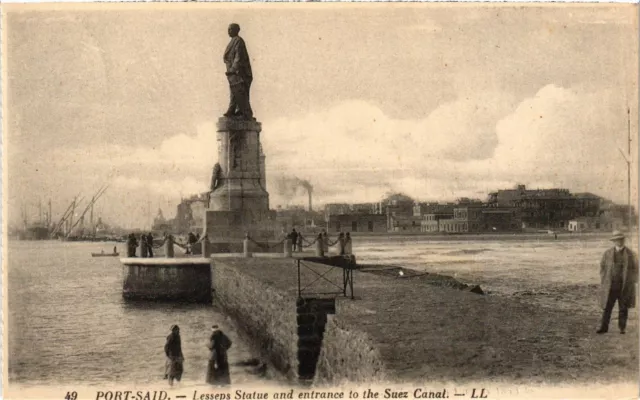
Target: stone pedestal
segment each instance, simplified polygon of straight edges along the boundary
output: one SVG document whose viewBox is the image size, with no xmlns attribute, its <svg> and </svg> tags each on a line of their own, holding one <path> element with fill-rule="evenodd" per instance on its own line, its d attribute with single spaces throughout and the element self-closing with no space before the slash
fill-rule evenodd
<svg viewBox="0 0 640 400">
<path fill-rule="evenodd" d="M 261 124 L 254 119 L 248 120 L 223 117 L 217 122 L 218 158 L 220 173 L 217 185 L 210 194 L 209 206 L 205 214 L 205 230 L 210 241 L 219 243 L 233 241 L 242 242 L 247 231 L 253 240 L 267 240 L 273 238 L 275 230 L 275 218 L 269 210 L 269 195 L 266 189 L 265 158 L 260 141 Z"/>
<path fill-rule="evenodd" d="M 241 211 L 243 215 L 243 221 L 250 222 L 261 219 L 262 214 L 269 212 L 269 196 L 265 188 L 264 175 L 264 157 L 260 141 L 261 124 L 255 120 L 242 120 L 224 117 L 219 119 L 217 126 L 218 154 L 218 162 L 221 168 L 221 182 L 211 194 L 209 206 L 210 211 Z"/>
</svg>

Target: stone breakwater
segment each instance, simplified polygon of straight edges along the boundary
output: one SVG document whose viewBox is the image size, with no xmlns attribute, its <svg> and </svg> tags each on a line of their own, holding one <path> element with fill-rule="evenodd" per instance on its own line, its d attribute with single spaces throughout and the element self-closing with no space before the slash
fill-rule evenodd
<svg viewBox="0 0 640 400">
<path fill-rule="evenodd" d="M 326 327 L 322 348 L 318 362 L 314 381 L 315 385 L 332 385 L 347 382 L 360 382 L 373 381 L 378 382 L 388 380 L 388 375 L 381 356 L 372 339 L 365 333 L 359 330 L 357 326 L 334 316 L 330 315 Z M 342 301 L 336 306 L 336 313 L 340 314 Z"/>
<path fill-rule="evenodd" d="M 221 307 L 251 339 L 253 347 L 288 379 L 295 379 L 297 363 L 297 349 L 296 298 L 270 284 L 270 280 L 265 280 L 246 272 L 258 261 L 267 262 L 275 260 L 253 259 L 213 259 L 211 263 L 212 273 L 212 287 L 215 304 Z"/>
<path fill-rule="evenodd" d="M 306 262 L 315 272 L 302 268 L 300 278 L 304 296 L 310 303 L 299 303 L 297 271 L 293 258 L 212 258 L 214 301 L 246 331 L 265 358 L 292 380 L 304 378 L 309 382 L 309 365 L 313 364 L 313 381 L 316 385 L 375 382 L 415 382 L 433 381 L 466 383 L 471 382 L 511 382 L 517 384 L 608 381 L 635 381 L 638 373 L 638 345 L 635 335 L 594 335 L 600 315 L 542 307 L 507 297 L 482 295 L 449 277 L 426 273 L 411 275 L 408 270 L 381 266 L 377 272 L 355 271 L 355 299 L 338 297 L 330 308 L 314 305 L 314 292 L 324 292 L 332 286 L 316 287 L 319 274 L 339 282 L 342 270 L 311 262 Z M 637 319 L 631 319 L 629 330 L 637 330 Z"/>
</svg>

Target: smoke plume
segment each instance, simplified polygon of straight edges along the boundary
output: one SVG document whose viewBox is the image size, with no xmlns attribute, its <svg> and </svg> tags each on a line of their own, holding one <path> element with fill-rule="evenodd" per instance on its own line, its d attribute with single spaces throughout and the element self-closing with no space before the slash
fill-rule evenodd
<svg viewBox="0 0 640 400">
<path fill-rule="evenodd" d="M 313 185 L 307 180 L 301 179 L 297 177 L 282 177 L 275 180 L 275 188 L 278 194 L 286 198 L 290 199 L 299 195 L 307 195 L 308 193 L 313 191 Z"/>
</svg>

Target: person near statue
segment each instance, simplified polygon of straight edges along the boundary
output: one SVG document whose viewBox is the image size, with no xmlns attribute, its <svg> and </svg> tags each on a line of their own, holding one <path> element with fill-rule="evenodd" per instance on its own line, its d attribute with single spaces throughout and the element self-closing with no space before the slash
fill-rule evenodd
<svg viewBox="0 0 640 400">
<path fill-rule="evenodd" d="M 347 255 L 351 255 L 352 253 L 352 242 L 351 237 L 349 232 L 347 232 L 345 237 L 344 248 L 344 254 Z"/>
<path fill-rule="evenodd" d="M 174 380 L 180 382 L 183 372 L 183 367 L 184 359 L 181 348 L 181 344 L 180 331 L 178 325 L 173 325 L 170 334 L 167 338 L 164 348 L 165 354 L 167 358 L 165 372 L 165 379 L 168 379 L 169 384 L 172 386 Z"/>
<path fill-rule="evenodd" d="M 127 257 L 136 257 L 136 250 L 138 246 L 138 242 L 134 234 L 130 233 L 127 238 Z"/>
<path fill-rule="evenodd" d="M 149 232 L 146 238 L 148 250 L 148 256 L 149 258 L 153 258 L 154 256 L 153 249 L 153 245 L 154 239 L 151 232 Z"/>
<path fill-rule="evenodd" d="M 140 248 L 141 252 L 140 253 L 140 257 L 145 258 L 148 256 L 148 249 L 147 238 L 145 234 L 143 232 L 140 237 Z"/>
<path fill-rule="evenodd" d="M 164 236 L 165 253 L 165 257 L 170 258 L 174 258 L 174 244 L 175 238 L 169 233 L 165 233 Z"/>
<path fill-rule="evenodd" d="M 198 241 L 198 240 L 195 235 L 191 232 L 189 232 L 187 236 L 187 246 L 185 255 L 186 254 L 193 254 L 193 247 Z"/>
<path fill-rule="evenodd" d="M 218 325 L 213 325 L 211 334 L 207 346 L 210 351 L 210 355 L 208 363 L 206 378 L 206 383 L 213 385 L 230 385 L 230 380 L 229 366 L 227 352 L 232 345 L 232 341 L 219 329 Z"/>
<path fill-rule="evenodd" d="M 345 237 L 343 232 L 340 232 L 338 239 L 338 254 L 342 256 L 343 255 L 345 255 Z"/>
<path fill-rule="evenodd" d="M 298 234 L 294 228 L 289 235 L 289 239 L 291 240 L 292 246 L 292 251 L 296 251 L 297 242 L 298 238 Z"/>
<path fill-rule="evenodd" d="M 602 334 L 607 332 L 613 308 L 616 302 L 618 303 L 618 326 L 621 334 L 625 334 L 628 315 L 628 308 L 635 308 L 636 296 L 636 284 L 638 280 L 638 265 L 636 256 L 633 251 L 624 245 L 625 241 L 625 237 L 623 233 L 619 231 L 614 231 L 610 239 L 615 246 L 606 250 L 601 260 L 600 266 L 601 288 L 600 286 L 599 300 L 600 304 L 603 309 L 603 313 L 600 326 L 596 333 Z"/>
<path fill-rule="evenodd" d="M 302 252 L 303 246 L 303 237 L 301 232 L 298 233 L 297 242 L 297 250 L 298 252 Z"/>
<path fill-rule="evenodd" d="M 326 230 L 324 230 L 322 231 L 323 239 L 324 253 L 328 255 L 329 251 L 329 239 Z"/>
<path fill-rule="evenodd" d="M 230 88 L 230 102 L 229 107 L 224 116 L 229 117 L 242 117 L 246 119 L 250 119 L 254 116 L 250 104 L 250 88 L 252 81 L 252 72 L 249 55 L 244 40 L 238 35 L 240 31 L 240 26 L 234 22 L 228 26 L 228 33 L 231 39 L 224 53 L 223 60 L 226 66 L 226 74 Z"/>
</svg>

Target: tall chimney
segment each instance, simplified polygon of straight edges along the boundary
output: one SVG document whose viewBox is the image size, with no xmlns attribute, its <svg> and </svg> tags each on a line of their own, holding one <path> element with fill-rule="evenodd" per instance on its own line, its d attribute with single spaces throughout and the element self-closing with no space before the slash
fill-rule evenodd
<svg viewBox="0 0 640 400">
<path fill-rule="evenodd" d="M 311 212 L 313 211 L 312 206 L 312 189 L 310 188 L 308 188 L 308 196 L 309 212 Z"/>
</svg>

